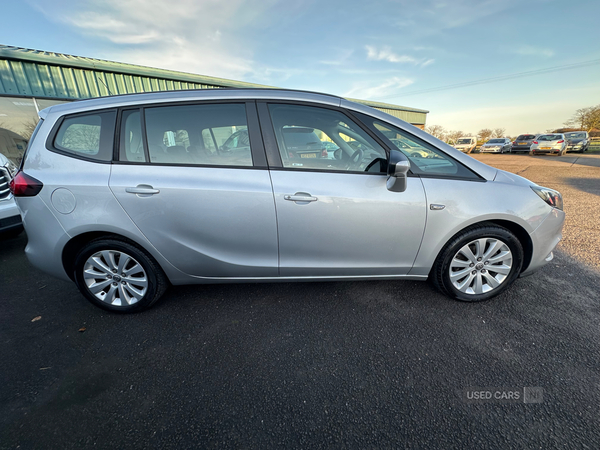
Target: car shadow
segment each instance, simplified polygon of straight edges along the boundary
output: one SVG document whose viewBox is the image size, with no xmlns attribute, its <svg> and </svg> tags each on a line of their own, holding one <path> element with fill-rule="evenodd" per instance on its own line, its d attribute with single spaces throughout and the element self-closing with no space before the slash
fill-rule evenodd
<svg viewBox="0 0 600 450">
<path fill-rule="evenodd" d="M 565 182 L 571 186 L 581 191 L 599 196 L 600 196 L 600 186 L 596 178 L 566 178 Z"/>
</svg>

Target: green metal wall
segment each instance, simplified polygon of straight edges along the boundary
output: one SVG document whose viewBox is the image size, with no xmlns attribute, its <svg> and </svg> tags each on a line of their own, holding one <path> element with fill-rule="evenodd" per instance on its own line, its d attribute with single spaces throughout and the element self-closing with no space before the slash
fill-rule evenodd
<svg viewBox="0 0 600 450">
<path fill-rule="evenodd" d="M 0 45 L 0 95 L 73 100 L 123 94 L 179 90 L 221 88 L 227 87 L 242 88 L 272 88 L 274 87 L 179 72 L 121 63 Z M 352 100 L 378 109 L 413 124 L 424 125 L 428 111 L 382 103 L 351 99 Z"/>
</svg>

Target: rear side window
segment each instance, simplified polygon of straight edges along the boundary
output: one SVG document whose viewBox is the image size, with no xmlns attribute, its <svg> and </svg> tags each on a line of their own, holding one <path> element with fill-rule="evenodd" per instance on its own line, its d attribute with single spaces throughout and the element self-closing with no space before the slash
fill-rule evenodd
<svg viewBox="0 0 600 450">
<path fill-rule="evenodd" d="M 112 157 L 113 142 L 116 111 L 105 112 L 73 116 L 65 118 L 62 122 L 56 134 L 54 141 L 54 147 L 59 151 L 75 155 L 100 161 L 110 161 Z"/>
<path fill-rule="evenodd" d="M 249 166 L 253 165 L 245 105 L 232 103 L 230 104 L 213 104 L 149 107 L 144 110 L 146 135 L 150 163 L 158 163 L 190 165 Z M 127 160 L 131 160 L 127 154 Z"/>
</svg>

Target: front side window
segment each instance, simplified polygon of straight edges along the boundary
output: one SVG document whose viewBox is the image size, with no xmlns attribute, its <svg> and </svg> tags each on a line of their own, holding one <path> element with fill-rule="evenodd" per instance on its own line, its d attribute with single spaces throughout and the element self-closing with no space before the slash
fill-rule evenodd
<svg viewBox="0 0 600 450">
<path fill-rule="evenodd" d="M 473 179 L 478 178 L 474 173 L 433 146 L 412 136 L 405 131 L 366 115 L 361 115 L 361 117 L 369 127 L 375 131 L 383 140 L 389 142 L 391 147 L 400 150 L 409 160 L 411 164 L 411 170 L 414 174 L 455 177 Z"/>
<path fill-rule="evenodd" d="M 62 122 L 54 140 L 54 147 L 58 150 L 76 155 L 101 161 L 110 161 L 112 157 L 113 137 L 115 117 L 115 111 L 109 112 L 97 113 L 65 118 Z"/>
<path fill-rule="evenodd" d="M 201 105 L 167 106 L 145 108 L 145 120 L 148 151 L 151 163 L 215 165 L 228 166 L 252 166 L 253 162 L 247 127 L 245 104 L 207 104 Z"/>
<path fill-rule="evenodd" d="M 385 150 L 361 128 L 341 112 L 320 107 L 280 104 L 270 104 L 269 109 L 283 165 L 286 168 L 303 170 L 345 171 L 360 172 L 386 172 L 387 156 Z"/>
</svg>

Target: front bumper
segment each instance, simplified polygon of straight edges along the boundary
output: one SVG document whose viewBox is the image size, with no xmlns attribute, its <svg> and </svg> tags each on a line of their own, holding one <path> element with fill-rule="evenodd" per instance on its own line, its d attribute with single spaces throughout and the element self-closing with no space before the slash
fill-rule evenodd
<svg viewBox="0 0 600 450">
<path fill-rule="evenodd" d="M 481 147 L 480 149 L 480 153 L 501 153 L 502 149 L 500 148 L 491 148 Z"/>
<path fill-rule="evenodd" d="M 528 266 L 520 275 L 522 277 L 530 275 L 541 269 L 546 264 L 552 260 L 553 254 L 552 253 L 562 237 L 562 230 L 565 218 L 565 213 L 559 209 L 553 208 L 552 210 L 540 225 L 530 235 L 533 245 L 533 252 L 531 260 Z"/>
</svg>

